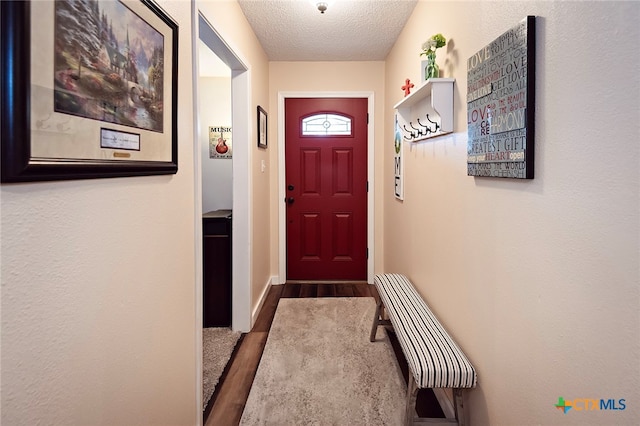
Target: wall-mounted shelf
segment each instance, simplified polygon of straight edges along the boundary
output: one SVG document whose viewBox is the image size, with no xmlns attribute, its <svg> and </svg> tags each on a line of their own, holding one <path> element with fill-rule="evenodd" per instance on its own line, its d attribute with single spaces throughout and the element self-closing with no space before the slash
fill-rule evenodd
<svg viewBox="0 0 640 426">
<path fill-rule="evenodd" d="M 404 136 L 406 141 L 416 142 L 443 135 L 453 133 L 453 92 L 454 78 L 434 78 L 426 81 L 422 86 L 404 98 L 394 106 L 398 113 L 400 127 L 409 132 Z M 435 112 L 437 117 L 432 116 Z"/>
</svg>

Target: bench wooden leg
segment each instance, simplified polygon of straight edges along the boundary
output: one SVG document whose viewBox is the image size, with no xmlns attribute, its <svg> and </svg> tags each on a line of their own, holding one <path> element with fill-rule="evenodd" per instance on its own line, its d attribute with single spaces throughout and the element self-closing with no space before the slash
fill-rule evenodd
<svg viewBox="0 0 640 426">
<path fill-rule="evenodd" d="M 428 424 L 430 426 L 449 426 L 453 425 L 464 426 L 465 424 L 463 401 L 463 388 L 456 388 L 452 389 L 454 398 L 453 405 L 442 388 L 432 388 L 432 389 L 446 418 L 428 418 L 418 417 L 416 410 L 416 402 L 419 389 L 415 380 L 410 373 L 407 391 L 407 403 L 404 424 L 407 425 Z"/>
<path fill-rule="evenodd" d="M 383 305 L 381 300 L 379 300 L 376 307 L 372 328 L 370 336 L 370 342 L 374 342 L 375 340 L 377 329 L 380 322 L 380 317 L 382 313 L 382 307 Z"/>
<path fill-rule="evenodd" d="M 454 388 L 453 391 L 456 418 L 459 426 L 464 426 L 465 424 L 464 408 L 463 389 L 461 388 Z"/>
<path fill-rule="evenodd" d="M 410 372 L 409 373 L 407 388 L 407 397 L 405 413 L 404 425 L 407 426 L 413 425 L 413 423 L 416 411 L 415 411 L 418 388 L 417 384 L 414 378 Z"/>
<path fill-rule="evenodd" d="M 387 319 L 383 319 L 384 311 L 384 306 L 381 300 L 378 301 L 375 313 L 371 332 L 370 337 L 370 341 L 373 342 L 375 341 L 377 329 L 379 325 L 392 326 L 391 320 Z"/>
</svg>

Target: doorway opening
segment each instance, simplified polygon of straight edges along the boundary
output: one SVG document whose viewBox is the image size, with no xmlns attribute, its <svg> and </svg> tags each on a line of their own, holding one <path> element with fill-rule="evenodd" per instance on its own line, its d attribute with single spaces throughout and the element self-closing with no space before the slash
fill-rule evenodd
<svg viewBox="0 0 640 426">
<path fill-rule="evenodd" d="M 249 70 L 216 31 L 196 4 L 191 2 L 192 12 L 198 23 L 192 34 L 193 57 L 193 88 L 195 125 L 194 158 L 195 180 L 194 184 L 196 252 L 196 287 L 195 292 L 196 314 L 196 365 L 197 401 L 199 410 L 204 406 L 203 387 L 203 322 L 207 319 L 203 309 L 205 265 L 204 255 L 207 250 L 219 250 L 221 245 L 227 247 L 227 257 L 214 263 L 213 274 L 217 276 L 219 264 L 226 261 L 230 266 L 230 328 L 235 332 L 248 332 L 251 326 L 250 271 L 244 266 L 251 264 L 250 253 L 248 249 L 250 236 L 249 159 L 249 129 L 253 118 L 249 105 Z M 207 212 L 229 210 L 229 215 L 224 237 L 229 241 L 223 244 L 215 224 L 209 228 Z M 211 68 L 222 69 L 226 79 L 226 84 L 218 75 L 206 81 L 199 74 L 220 74 Z M 206 93 L 226 94 L 219 101 Z M 212 238 L 205 244 L 205 237 L 213 232 Z M 200 49 L 205 56 L 199 58 Z M 215 323 L 218 318 L 208 318 Z"/>
<path fill-rule="evenodd" d="M 232 224 L 232 248 L 231 252 L 232 264 L 232 304 L 231 325 L 234 330 L 249 331 L 251 324 L 250 293 L 249 271 L 244 265 L 250 265 L 249 240 L 250 220 L 249 213 L 250 195 L 249 180 L 249 136 L 250 120 L 254 116 L 250 114 L 249 101 L 249 81 L 247 68 L 220 36 L 202 13 L 198 13 L 198 42 L 202 41 L 231 71 L 231 105 L 226 106 L 231 109 L 231 125 L 233 132 L 233 166 L 231 172 Z M 203 122 L 198 110 L 197 117 L 199 138 L 208 139 L 208 124 Z M 196 196 L 202 201 L 202 184 L 198 176 Z M 197 100 L 203 95 L 197 86 L 195 95 Z M 199 211 L 205 207 L 202 203 L 197 203 Z M 203 135 L 203 128 L 206 128 L 207 135 Z M 201 222 L 201 215 L 196 219 Z M 199 153 L 201 148 L 198 143 Z M 200 171 L 202 166 L 198 164 Z"/>
</svg>

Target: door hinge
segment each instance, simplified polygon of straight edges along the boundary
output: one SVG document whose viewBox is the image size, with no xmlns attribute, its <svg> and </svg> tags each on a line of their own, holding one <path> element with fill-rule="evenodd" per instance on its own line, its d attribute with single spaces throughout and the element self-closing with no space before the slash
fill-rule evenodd
<svg viewBox="0 0 640 426">
<path fill-rule="evenodd" d="M 369 183 L 367 180 L 366 185 L 366 191 L 368 194 L 369 190 Z"/>
<path fill-rule="evenodd" d="M 366 248 L 366 259 L 369 259 L 369 250 L 370 249 Z"/>
<path fill-rule="evenodd" d="M 367 124 L 369 124 L 369 113 L 367 113 Z"/>
</svg>

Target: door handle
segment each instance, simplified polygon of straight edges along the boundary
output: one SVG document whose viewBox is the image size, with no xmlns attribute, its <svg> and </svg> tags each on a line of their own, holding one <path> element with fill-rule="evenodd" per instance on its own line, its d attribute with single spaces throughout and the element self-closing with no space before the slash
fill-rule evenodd
<svg viewBox="0 0 640 426">
<path fill-rule="evenodd" d="M 294 203 L 295 201 L 296 200 L 292 197 L 290 197 L 287 199 L 287 203 L 290 205 Z"/>
</svg>

